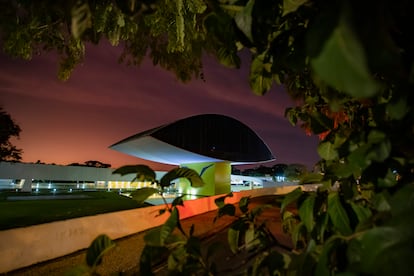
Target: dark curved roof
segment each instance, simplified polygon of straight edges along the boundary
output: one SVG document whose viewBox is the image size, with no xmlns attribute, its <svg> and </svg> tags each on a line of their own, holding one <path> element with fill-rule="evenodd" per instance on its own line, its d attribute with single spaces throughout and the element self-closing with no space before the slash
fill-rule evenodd
<svg viewBox="0 0 414 276">
<path fill-rule="evenodd" d="M 237 120 L 223 115 L 213 114 L 204 114 L 186 118 L 155 128 L 142 132 L 127 138 L 111 146 L 112 149 L 136 156 L 140 158 L 162 163 L 173 164 L 177 165 L 180 164 L 213 161 L 211 162 L 228 161 L 234 164 L 245 164 L 263 162 L 275 160 L 269 148 L 256 133 L 244 124 Z"/>
</svg>

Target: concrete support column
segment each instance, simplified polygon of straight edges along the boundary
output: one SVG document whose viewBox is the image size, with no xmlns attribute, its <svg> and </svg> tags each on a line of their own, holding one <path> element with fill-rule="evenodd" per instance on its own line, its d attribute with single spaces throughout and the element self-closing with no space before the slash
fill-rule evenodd
<svg viewBox="0 0 414 276">
<path fill-rule="evenodd" d="M 30 178 L 26 179 L 22 179 L 21 181 L 24 181 L 22 187 L 22 191 L 25 192 L 31 192 L 32 190 L 32 179 Z"/>
<path fill-rule="evenodd" d="M 231 164 L 228 162 L 217 162 L 219 163 L 215 163 L 215 193 L 216 195 L 221 194 L 226 194 L 231 192 Z"/>
<path fill-rule="evenodd" d="M 195 188 L 191 187 L 189 181 L 185 179 L 180 179 L 178 190 L 180 192 L 197 196 L 210 196 L 215 195 L 215 163 L 211 162 L 205 162 L 201 163 L 192 163 L 179 165 L 182 167 L 189 168 L 195 170 L 201 177 L 204 183 L 204 187 Z"/>
<path fill-rule="evenodd" d="M 178 190 L 183 193 L 196 195 L 209 196 L 229 193 L 231 190 L 231 166 L 229 162 L 205 162 L 201 163 L 196 163 L 182 164 L 181 167 L 191 168 L 196 171 L 200 175 L 204 182 L 204 186 L 199 188 L 193 188 L 189 185 L 187 180 L 180 180 Z"/>
</svg>

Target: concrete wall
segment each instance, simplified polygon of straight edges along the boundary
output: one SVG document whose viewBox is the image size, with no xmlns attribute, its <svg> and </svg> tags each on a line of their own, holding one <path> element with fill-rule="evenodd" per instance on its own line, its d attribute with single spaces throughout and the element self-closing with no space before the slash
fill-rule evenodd
<svg viewBox="0 0 414 276">
<path fill-rule="evenodd" d="M 140 232 L 161 225 L 168 218 L 168 214 L 160 216 L 156 216 L 161 206 L 154 206 L 150 207 L 85 217 L 8 230 L 0 231 L 0 273 L 3 273 L 69 254 L 88 247 L 95 237 L 103 233 L 107 234 L 111 239 L 116 239 Z M 193 200 L 185 201 L 184 207 L 180 207 L 180 218 L 186 218 L 218 209 L 213 201 L 220 195 Z M 277 187 L 239 192 L 234 193 L 233 197 L 226 200 L 227 203 L 236 203 L 243 197 L 248 196 L 255 197 L 263 195 L 278 194 L 286 194 L 298 186 L 289 186 L 287 187 Z"/>
</svg>

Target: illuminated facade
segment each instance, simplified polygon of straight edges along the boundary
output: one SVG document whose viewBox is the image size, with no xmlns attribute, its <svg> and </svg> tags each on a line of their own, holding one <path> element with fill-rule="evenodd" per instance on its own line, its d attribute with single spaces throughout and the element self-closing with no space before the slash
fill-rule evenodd
<svg viewBox="0 0 414 276">
<path fill-rule="evenodd" d="M 190 117 L 133 135 L 114 144 L 110 148 L 124 153 L 155 162 L 175 165 L 191 168 L 199 173 L 205 183 L 204 187 L 192 189 L 184 179 L 177 185 L 177 189 L 182 193 L 206 196 L 231 192 L 230 183 L 231 165 L 252 164 L 273 161 L 274 157 L 270 150 L 260 137 L 249 127 L 237 120 L 223 115 L 213 114 L 204 114 Z"/>
<path fill-rule="evenodd" d="M 0 190 L 12 190 L 30 192 L 66 192 L 92 190 L 118 190 L 116 191 L 131 190 L 146 187 L 152 187 L 155 185 L 148 181 L 129 181 L 134 177 L 131 175 L 122 176 L 118 174 L 113 174 L 113 169 L 109 168 L 99 168 L 80 166 L 66 166 L 58 165 L 36 164 L 5 162 L 0 162 Z M 166 173 L 158 171 L 156 173 L 157 180 Z"/>
</svg>

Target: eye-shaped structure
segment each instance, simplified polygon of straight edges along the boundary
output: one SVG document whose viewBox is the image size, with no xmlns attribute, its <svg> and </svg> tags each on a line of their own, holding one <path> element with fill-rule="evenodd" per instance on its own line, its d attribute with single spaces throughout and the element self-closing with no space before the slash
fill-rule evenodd
<svg viewBox="0 0 414 276">
<path fill-rule="evenodd" d="M 203 114 L 186 118 L 139 133 L 113 144 L 110 148 L 124 153 L 155 162 L 176 165 L 190 163 L 213 162 L 228 162 L 234 165 L 260 163 L 274 160 L 273 154 L 264 142 L 254 131 L 244 124 L 237 120 L 224 115 L 212 114 Z"/>
</svg>

